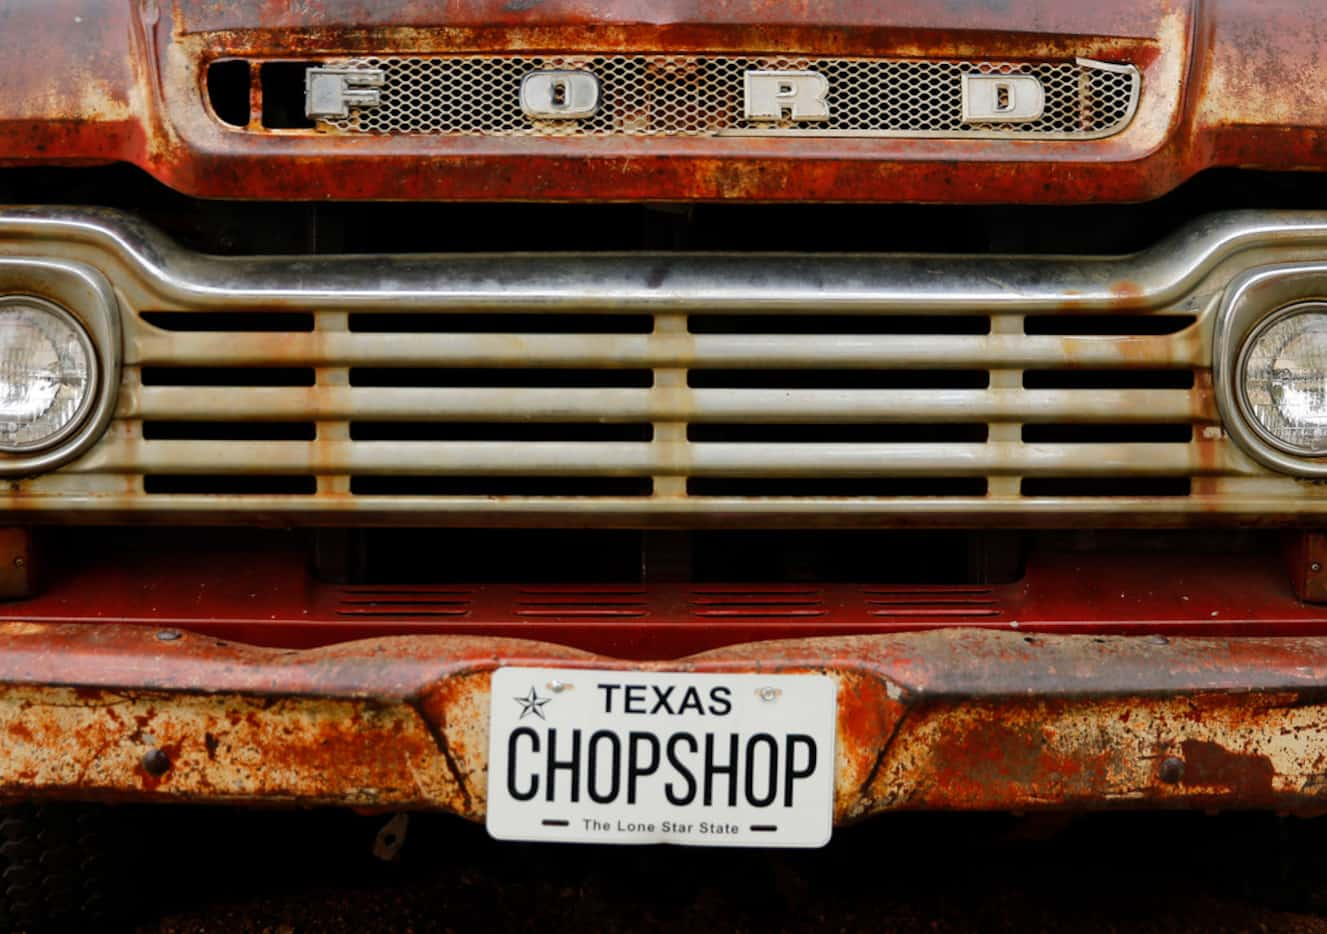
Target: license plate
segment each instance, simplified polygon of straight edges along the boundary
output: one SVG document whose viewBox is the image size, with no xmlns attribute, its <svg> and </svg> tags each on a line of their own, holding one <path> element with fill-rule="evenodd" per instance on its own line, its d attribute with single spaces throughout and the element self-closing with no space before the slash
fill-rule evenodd
<svg viewBox="0 0 1327 934">
<path fill-rule="evenodd" d="M 649 673 L 577 669 L 505 667 L 493 673 L 491 698 L 487 827 L 492 836 L 503 840 L 732 846 L 818 847 L 828 842 L 832 828 L 837 682 L 825 675 Z"/>
</svg>

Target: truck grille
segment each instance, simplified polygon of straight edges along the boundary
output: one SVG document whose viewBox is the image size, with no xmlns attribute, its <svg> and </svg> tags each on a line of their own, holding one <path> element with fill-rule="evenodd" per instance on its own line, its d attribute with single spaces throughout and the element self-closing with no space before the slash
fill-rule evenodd
<svg viewBox="0 0 1327 934">
<path fill-rule="evenodd" d="M 653 254 L 217 259 L 188 253 L 114 215 L 72 213 L 59 223 L 18 214 L 0 215 L 0 243 L 26 252 L 53 250 L 99 267 L 116 283 L 124 308 L 126 363 L 117 418 L 100 445 L 58 472 L 10 484 L 10 510 L 76 510 L 108 516 L 199 513 L 218 519 L 304 521 L 596 525 L 858 524 L 1165 523 L 1237 512 L 1269 520 L 1324 508 L 1322 489 L 1271 473 L 1247 458 L 1221 431 L 1208 371 L 1212 298 L 1244 264 L 1311 249 L 1294 243 L 1323 236 L 1307 221 L 1264 236 L 1290 244 L 1266 246 L 1246 236 L 1240 217 L 1206 224 L 1141 256 L 1119 259 Z"/>
<path fill-rule="evenodd" d="M 319 128 L 327 132 L 382 134 L 435 134 L 495 136 L 708 136 L 723 133 L 766 133 L 771 126 L 747 121 L 743 114 L 743 75 L 750 70 L 815 70 L 828 79 L 830 119 L 822 124 L 784 123 L 778 132 L 794 131 L 811 135 L 861 135 L 1096 138 L 1116 133 L 1128 124 L 1137 105 L 1141 78 L 1136 68 L 1085 61 L 972 63 L 963 61 L 697 56 L 503 56 L 385 57 L 330 61 L 327 65 L 383 71 L 380 105 L 352 110 L 348 117 L 320 120 Z M 968 124 L 962 120 L 961 85 L 964 74 L 1028 74 L 1042 80 L 1046 110 L 1040 119 L 1019 123 Z M 522 77 L 543 69 L 588 71 L 601 82 L 601 104 L 595 115 L 579 120 L 534 120 L 524 114 L 519 102 Z"/>
</svg>

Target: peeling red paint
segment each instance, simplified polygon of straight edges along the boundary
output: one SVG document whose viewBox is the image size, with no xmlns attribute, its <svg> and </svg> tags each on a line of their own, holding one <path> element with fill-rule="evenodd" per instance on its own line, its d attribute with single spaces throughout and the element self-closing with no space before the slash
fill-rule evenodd
<svg viewBox="0 0 1327 934">
<path fill-rule="evenodd" d="M 811 200 L 1066 203 L 1139 200 L 1156 197 L 1206 167 L 1321 168 L 1327 161 L 1327 90 L 1308 80 L 1327 48 L 1315 0 L 1186 0 L 1003 4 L 866 3 L 778 4 L 755 0 L 725 3 L 564 0 L 513 11 L 501 2 L 277 5 L 180 0 L 126 4 L 61 0 L 45 4 L 9 4 L 0 42 L 0 164 L 133 162 L 180 191 L 202 196 L 283 199 Z M 210 116 L 202 99 L 203 67 L 216 57 L 293 58 L 378 53 L 561 51 L 785 52 L 812 55 L 939 56 L 1003 59 L 1090 57 L 1136 63 L 1145 75 L 1139 114 L 1123 134 L 1098 141 L 878 139 L 762 139 L 348 138 L 313 134 L 260 134 L 225 129 Z"/>
</svg>

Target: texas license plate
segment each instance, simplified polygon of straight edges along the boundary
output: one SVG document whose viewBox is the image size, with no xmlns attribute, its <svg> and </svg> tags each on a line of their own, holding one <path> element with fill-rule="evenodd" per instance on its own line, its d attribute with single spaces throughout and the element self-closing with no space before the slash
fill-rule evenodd
<svg viewBox="0 0 1327 934">
<path fill-rule="evenodd" d="M 494 672 L 491 697 L 487 828 L 496 839 L 633 844 L 656 843 L 727 846 L 818 847 L 828 842 L 832 827 L 837 682 L 825 675 L 650 673 L 576 669 L 506 667 Z"/>
</svg>

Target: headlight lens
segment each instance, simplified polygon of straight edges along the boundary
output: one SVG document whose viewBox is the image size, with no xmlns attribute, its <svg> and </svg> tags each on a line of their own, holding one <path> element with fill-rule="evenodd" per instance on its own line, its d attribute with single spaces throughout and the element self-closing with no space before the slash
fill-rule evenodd
<svg viewBox="0 0 1327 934">
<path fill-rule="evenodd" d="M 10 297 L 0 300 L 0 450 L 15 452 L 27 451 L 53 445 L 76 429 L 90 409 L 96 385 L 96 359 L 88 334 L 72 316 L 54 304 L 30 297 Z"/>
<path fill-rule="evenodd" d="M 1255 426 L 1274 444 L 1295 453 L 1314 455 L 1327 454 L 1327 314 L 1324 310 L 1294 311 L 1275 317 L 1254 334 L 1246 346 L 1241 369 L 1241 380 L 1248 411 Z"/>
</svg>

